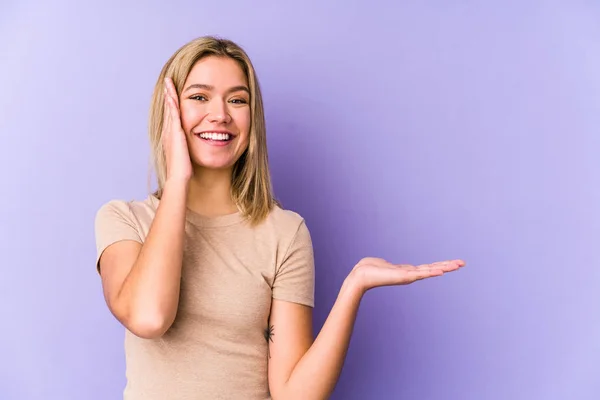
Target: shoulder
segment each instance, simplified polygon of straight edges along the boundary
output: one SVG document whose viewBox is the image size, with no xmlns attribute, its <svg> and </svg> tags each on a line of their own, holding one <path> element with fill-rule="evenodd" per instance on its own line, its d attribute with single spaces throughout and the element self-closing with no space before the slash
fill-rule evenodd
<svg viewBox="0 0 600 400">
<path fill-rule="evenodd" d="M 297 227 L 300 225 L 305 223 L 304 217 L 297 212 L 289 209 L 285 209 L 279 206 L 275 205 L 272 210 L 268 218 L 276 225 L 282 227 Z"/>
<path fill-rule="evenodd" d="M 277 263 L 273 288 L 273 298 L 280 300 L 302 304 L 312 307 L 314 306 L 314 291 L 315 273 L 314 252 L 310 233 L 305 218 L 297 212 L 275 207 L 270 217 L 274 227 L 276 227 L 279 246 L 276 257 Z"/>
<path fill-rule="evenodd" d="M 312 243 L 310 231 L 306 219 L 302 215 L 295 211 L 289 209 L 285 209 L 279 206 L 275 206 L 267 219 L 267 225 L 278 238 L 279 245 L 284 248 L 284 254 L 290 252 L 296 247 L 312 247 Z"/>
<path fill-rule="evenodd" d="M 120 199 L 112 199 L 102 204 L 101 204 L 96 213 L 96 219 L 109 216 L 115 214 L 128 214 L 130 211 L 130 207 L 129 205 L 131 201 L 128 201 Z"/>
<path fill-rule="evenodd" d="M 95 214 L 95 223 L 97 227 L 101 227 L 106 224 L 112 224 L 117 222 L 135 224 L 147 220 L 151 220 L 155 214 L 156 210 L 157 200 L 154 196 L 148 196 L 146 199 L 138 200 L 111 199 L 100 205 Z"/>
<path fill-rule="evenodd" d="M 94 226 L 96 246 L 96 266 L 98 273 L 100 270 L 99 261 L 102 254 L 108 246 L 120 241 L 127 240 L 135 241 L 139 243 L 143 243 L 148 227 L 151 224 L 152 204 L 149 198 L 143 201 L 115 199 L 112 199 L 100 205 L 96 212 L 95 217 Z"/>
<path fill-rule="evenodd" d="M 287 236 L 291 239 L 299 234 L 308 234 L 307 222 L 303 216 L 297 212 L 289 209 L 285 209 L 277 205 L 276 204 L 267 218 L 267 225 L 270 226 L 277 231 L 279 235 Z"/>
</svg>

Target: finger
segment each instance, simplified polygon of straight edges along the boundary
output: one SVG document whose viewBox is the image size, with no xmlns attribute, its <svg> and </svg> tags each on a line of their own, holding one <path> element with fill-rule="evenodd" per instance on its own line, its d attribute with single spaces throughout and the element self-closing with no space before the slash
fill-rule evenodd
<svg viewBox="0 0 600 400">
<path fill-rule="evenodd" d="M 172 123 L 170 100 L 168 94 L 165 93 L 165 100 L 164 117 L 163 136 L 165 140 L 170 136 Z"/>
<path fill-rule="evenodd" d="M 449 260 L 442 262 L 444 263 L 454 265 L 458 267 L 462 267 L 462 266 L 466 265 L 465 261 L 460 259 L 455 259 L 453 260 Z"/>
<path fill-rule="evenodd" d="M 175 106 L 178 110 L 179 105 L 178 96 L 173 82 L 171 78 L 165 78 L 165 84 L 167 89 L 167 93 L 173 100 Z"/>
<path fill-rule="evenodd" d="M 173 97 L 172 97 L 170 89 L 168 85 L 165 85 L 165 105 L 170 109 L 172 106 Z"/>
<path fill-rule="evenodd" d="M 176 104 L 174 99 L 170 96 L 170 101 L 171 107 L 170 105 L 171 111 L 171 116 L 170 114 L 172 126 L 173 130 L 174 129 L 181 127 L 180 113 L 179 109 Z"/>
<path fill-rule="evenodd" d="M 168 98 L 167 89 L 165 86 L 163 94 L 163 129 L 166 128 L 168 119 L 169 111 L 169 105 Z"/>
<path fill-rule="evenodd" d="M 455 270 L 459 268 L 459 265 L 453 261 L 440 261 L 442 262 L 437 262 L 429 264 L 424 264 L 421 268 L 425 268 L 436 269 L 434 268 L 440 269 L 447 272 Z"/>
<path fill-rule="evenodd" d="M 171 125 L 171 129 L 176 127 L 181 126 L 180 113 L 179 109 L 176 103 L 176 100 L 169 93 L 169 89 L 167 88 L 166 98 L 170 113 L 169 113 Z"/>
<path fill-rule="evenodd" d="M 446 270 L 451 271 L 457 270 L 458 269 L 465 265 L 465 263 L 460 260 L 450 260 L 452 261 L 448 261 L 446 266 Z"/>
<path fill-rule="evenodd" d="M 418 271 L 423 269 L 423 267 L 419 266 L 412 265 L 408 264 L 402 264 L 404 265 L 400 265 L 400 268 L 406 271 L 411 272 L 418 272 Z"/>
<path fill-rule="evenodd" d="M 415 280 L 420 280 L 432 277 L 440 276 L 444 274 L 444 271 L 438 268 L 439 269 L 419 269 L 411 272 L 409 273 L 413 276 Z"/>
</svg>

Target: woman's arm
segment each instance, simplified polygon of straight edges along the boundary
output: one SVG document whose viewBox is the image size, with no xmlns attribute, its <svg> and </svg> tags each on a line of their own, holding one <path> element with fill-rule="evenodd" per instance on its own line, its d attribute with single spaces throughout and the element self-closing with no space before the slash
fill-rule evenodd
<svg viewBox="0 0 600 400">
<path fill-rule="evenodd" d="M 379 286 L 402 285 L 455 270 L 464 265 L 463 261 L 453 261 L 430 264 L 418 267 L 393 265 L 380 259 L 369 258 L 361 261 L 349 275 L 342 286 L 335 303 L 324 325 L 316 339 L 312 344 L 311 309 L 297 304 L 273 301 L 271 320 L 273 333 L 270 351 L 272 356 L 269 367 L 269 383 L 274 400 L 285 399 L 319 400 L 329 398 L 334 389 L 340 374 L 349 344 L 361 299 L 367 290 Z"/>
<path fill-rule="evenodd" d="M 185 134 L 181 125 L 178 96 L 171 80 L 166 78 L 164 93 L 164 108 L 162 130 L 162 142 L 166 160 L 166 182 L 163 189 L 159 206 L 143 245 L 134 241 L 120 241 L 107 247 L 99 260 L 105 298 L 112 313 L 131 332 L 141 337 L 150 338 L 159 337 L 167 331 L 174 321 L 178 309 L 184 243 L 188 188 L 192 172 L 192 167 Z"/>
<path fill-rule="evenodd" d="M 359 306 L 363 293 L 352 281 L 350 276 L 343 284 L 336 301 L 316 340 L 312 343 L 312 308 L 302 305 L 275 300 L 272 307 L 271 322 L 273 330 L 270 346 L 269 380 L 273 399 L 300 399 L 305 400 L 326 399 L 331 395 L 339 377 L 347 351 Z"/>
<path fill-rule="evenodd" d="M 168 182 L 165 186 L 156 214 L 143 245 L 134 241 L 121 241 L 107 247 L 99 260 L 105 298 L 108 306 L 113 315 L 129 330 L 140 337 L 149 338 L 159 337 L 169 328 L 175 319 L 179 298 L 184 239 L 184 231 L 187 191 L 187 182 Z"/>
</svg>

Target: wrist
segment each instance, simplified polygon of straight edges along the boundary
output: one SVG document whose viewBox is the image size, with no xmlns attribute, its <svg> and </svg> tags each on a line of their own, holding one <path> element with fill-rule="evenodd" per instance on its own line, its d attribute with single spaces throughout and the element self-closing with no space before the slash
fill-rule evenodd
<svg viewBox="0 0 600 400">
<path fill-rule="evenodd" d="M 190 180 L 185 178 L 168 178 L 165 182 L 164 186 L 163 191 L 184 191 L 187 195 L 187 191 L 189 188 L 189 184 Z"/>
<path fill-rule="evenodd" d="M 364 284 L 362 283 L 360 275 L 354 270 L 352 270 L 345 279 L 342 285 L 342 291 L 347 292 L 351 294 L 356 296 L 361 297 L 365 294 L 367 290 Z"/>
</svg>

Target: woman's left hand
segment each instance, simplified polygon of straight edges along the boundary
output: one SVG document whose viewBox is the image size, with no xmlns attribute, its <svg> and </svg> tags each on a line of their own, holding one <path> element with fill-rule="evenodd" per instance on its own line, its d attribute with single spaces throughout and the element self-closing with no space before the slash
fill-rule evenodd
<svg viewBox="0 0 600 400">
<path fill-rule="evenodd" d="M 376 258 L 368 257 L 362 259 L 353 269 L 350 275 L 354 283 L 364 292 L 373 288 L 382 286 L 405 285 L 420 280 L 438 276 L 457 270 L 465 265 L 464 260 L 452 260 L 420 265 L 416 266 L 403 264 L 393 264 L 381 258 Z"/>
</svg>

